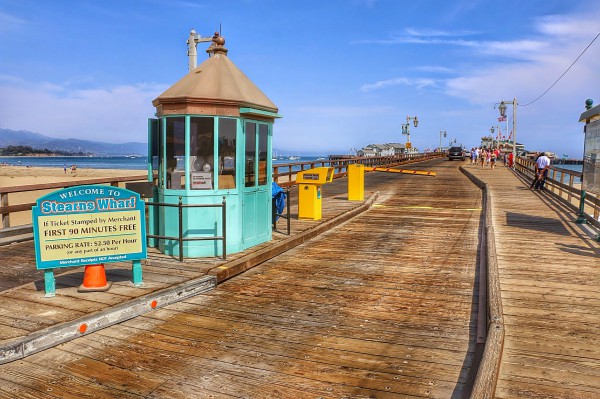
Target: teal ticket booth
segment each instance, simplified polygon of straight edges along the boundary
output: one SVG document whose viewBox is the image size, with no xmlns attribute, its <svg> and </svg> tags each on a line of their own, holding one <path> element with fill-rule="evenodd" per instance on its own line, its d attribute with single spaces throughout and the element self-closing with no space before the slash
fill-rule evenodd
<svg viewBox="0 0 600 399">
<path fill-rule="evenodd" d="M 272 140 L 274 119 L 281 117 L 274 103 L 236 67 L 228 57 L 223 38 L 216 33 L 207 51 L 209 58 L 197 67 L 190 66 L 190 72 L 153 101 L 157 119 L 149 119 L 149 173 L 157 175 L 153 201 L 161 203 L 178 204 L 180 199 L 184 205 L 201 204 L 222 204 L 224 197 L 226 202 L 226 253 L 236 253 L 271 239 L 271 222 Z M 185 238 L 223 236 L 221 208 L 208 207 L 185 207 L 183 211 L 182 231 Z M 175 238 L 179 233 L 179 209 L 175 207 L 150 207 L 149 234 Z M 183 241 L 183 257 L 205 257 L 222 256 L 222 241 L 216 240 Z M 154 239 L 149 242 L 165 254 L 180 256 L 179 241 L 171 239 Z"/>
</svg>

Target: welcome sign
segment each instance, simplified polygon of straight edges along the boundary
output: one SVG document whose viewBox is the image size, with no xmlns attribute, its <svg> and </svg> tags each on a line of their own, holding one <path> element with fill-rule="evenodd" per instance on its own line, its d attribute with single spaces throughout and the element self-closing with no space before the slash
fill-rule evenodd
<svg viewBox="0 0 600 399">
<path fill-rule="evenodd" d="M 32 209 L 37 269 L 48 269 L 102 263 L 143 259 L 147 257 L 146 248 L 146 234 L 144 204 L 137 193 L 122 188 L 110 186 L 87 185 L 63 189 L 39 198 L 36 205 Z"/>
</svg>

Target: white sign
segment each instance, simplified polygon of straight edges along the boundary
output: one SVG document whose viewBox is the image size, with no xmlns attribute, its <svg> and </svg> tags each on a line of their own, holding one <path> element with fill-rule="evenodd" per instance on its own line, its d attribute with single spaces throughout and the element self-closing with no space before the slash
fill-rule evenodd
<svg viewBox="0 0 600 399">
<path fill-rule="evenodd" d="M 191 172 L 191 189 L 212 189 L 212 172 Z"/>
</svg>

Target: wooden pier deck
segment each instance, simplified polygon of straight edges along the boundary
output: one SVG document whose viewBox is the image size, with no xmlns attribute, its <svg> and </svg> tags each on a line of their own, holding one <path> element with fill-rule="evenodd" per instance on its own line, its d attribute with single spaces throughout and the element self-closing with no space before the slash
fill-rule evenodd
<svg viewBox="0 0 600 399">
<path fill-rule="evenodd" d="M 208 397 L 244 396 L 249 397 L 460 397 L 468 380 L 474 346 L 476 298 L 475 269 L 481 192 L 457 169 L 457 164 L 430 161 L 418 167 L 440 171 L 438 178 L 376 173 L 367 174 L 367 192 L 379 191 L 378 200 L 369 211 L 303 245 L 219 285 L 215 290 L 82 337 L 37 354 L 0 366 L 0 392 L 34 396 L 41 392 L 50 397 L 80 397 L 81 392 L 93 392 L 95 397 Z M 50 300 L 63 308 L 74 308 L 71 298 L 82 297 L 64 285 L 53 300 L 43 299 L 41 292 L 30 308 L 45 300 L 44 311 L 52 318 Z M 345 182 L 343 178 L 324 188 L 325 212 L 340 207 L 331 201 L 345 202 Z M 122 280 L 113 291 L 94 294 L 95 302 L 115 303 L 121 291 L 134 291 Z M 6 296 L 16 300 L 18 290 L 10 290 Z M 178 275 L 183 266 L 170 262 Z M 89 303 L 82 302 L 76 309 L 80 313 Z M 45 320 L 41 314 L 31 322 Z"/>
<path fill-rule="evenodd" d="M 492 216 L 496 239 L 496 252 L 503 310 L 505 337 L 497 386 L 495 392 L 495 398 L 600 398 L 600 275 L 600 245 L 595 239 L 594 232 L 576 223 L 573 211 L 547 194 L 529 190 L 530 181 L 519 178 L 504 168 L 492 170 L 466 164 L 465 169 L 487 183 L 491 191 Z"/>
<path fill-rule="evenodd" d="M 354 216 L 348 221 L 236 277 L 220 283 L 215 289 L 101 330 L 89 331 L 73 340 L 0 366 L 0 398 L 231 398 L 317 398 L 466 398 L 476 371 L 477 272 L 482 192 L 459 171 L 457 162 L 433 159 L 410 168 L 437 171 L 437 178 L 369 172 L 366 177 L 366 195 L 380 193 L 369 211 L 345 200 L 345 178 L 324 187 L 324 221 L 292 221 L 293 239 L 347 215 Z M 502 166 L 493 172 L 465 164 L 465 169 L 487 182 L 492 193 L 493 215 L 506 335 L 495 398 L 591 398 L 600 397 L 600 356 L 598 296 L 600 246 L 573 221 L 573 214 L 548 197 L 526 190 L 525 184 Z M 73 270 L 57 278 L 57 298 L 44 298 L 39 280 L 2 291 L 0 303 L 0 339 L 11 339 L 88 315 L 212 272 L 221 280 L 238 273 L 256 253 L 266 258 L 270 247 L 291 239 L 276 232 L 272 243 L 224 260 L 176 262 L 153 252 L 145 269 L 145 288 L 132 288 L 123 265 L 107 270 L 117 280 L 108 293 L 78 294 L 74 289 L 81 281 L 81 272 Z M 33 250 L 23 243 L 0 249 L 4 264 L 33 262 Z"/>
</svg>

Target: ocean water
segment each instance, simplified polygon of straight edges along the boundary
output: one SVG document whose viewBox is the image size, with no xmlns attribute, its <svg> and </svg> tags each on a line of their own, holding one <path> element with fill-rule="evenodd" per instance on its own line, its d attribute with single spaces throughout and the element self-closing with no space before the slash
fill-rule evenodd
<svg viewBox="0 0 600 399">
<path fill-rule="evenodd" d="M 139 170 L 147 170 L 147 157 L 142 157 L 130 158 L 125 156 L 107 157 L 35 157 L 22 156 L 18 157 L 0 157 L 0 165 L 5 164 L 16 166 L 45 167 L 54 167 L 62 169 L 66 165 L 68 169 L 74 164 L 79 168 L 102 169 L 116 169 Z"/>
<path fill-rule="evenodd" d="M 561 169 L 574 170 L 572 171 L 582 172 L 583 165 L 553 165 L 556 167 Z M 555 178 L 556 180 L 560 181 L 561 176 L 562 172 L 557 172 Z M 581 179 L 577 176 L 574 180 L 574 183 L 581 183 Z M 568 184 L 568 176 L 565 176 L 565 184 Z"/>
<path fill-rule="evenodd" d="M 147 157 L 134 157 L 132 158 L 124 156 L 106 157 L 37 157 L 22 156 L 18 157 L 0 157 L 0 165 L 24 166 L 37 167 L 54 167 L 62 169 L 66 165 L 69 169 L 74 163 L 78 168 L 101 169 L 110 169 L 147 170 Z M 318 156 L 302 156 L 299 160 L 280 159 L 274 160 L 272 164 L 278 164 L 304 162 L 317 160 Z"/>
</svg>

